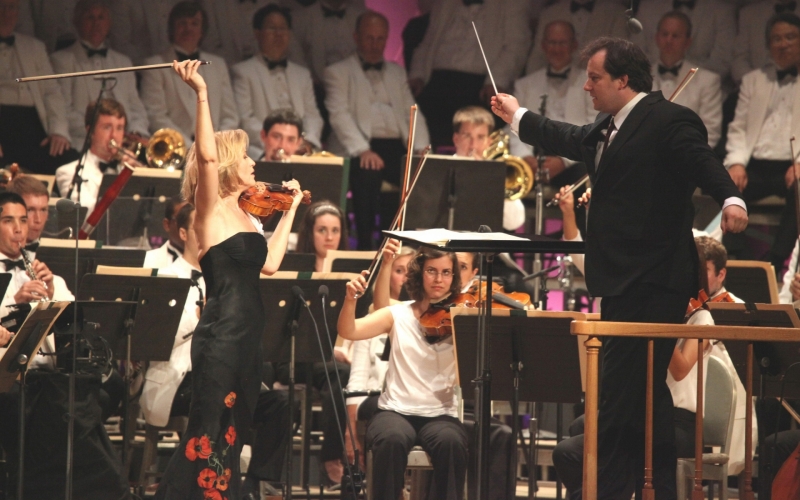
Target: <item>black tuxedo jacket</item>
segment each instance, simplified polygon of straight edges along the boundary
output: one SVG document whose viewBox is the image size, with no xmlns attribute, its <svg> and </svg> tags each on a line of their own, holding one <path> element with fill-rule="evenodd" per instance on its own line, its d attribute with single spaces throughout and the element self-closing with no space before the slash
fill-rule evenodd
<svg viewBox="0 0 800 500">
<path fill-rule="evenodd" d="M 727 198 L 741 196 L 722 164 L 707 144 L 707 133 L 702 121 L 692 110 L 665 100 L 660 92 L 653 92 L 637 103 L 621 126 L 599 164 L 595 166 L 595 156 L 604 139 L 603 130 L 608 127 L 611 115 L 600 113 L 593 125 L 579 126 L 553 121 L 532 112 L 525 113 L 520 121 L 519 136 L 522 141 L 542 147 L 553 154 L 584 162 L 587 166 L 593 188 L 587 224 L 585 268 L 587 287 L 592 295 L 601 297 L 622 295 L 632 283 L 654 283 L 694 297 L 698 289 L 698 256 L 691 232 L 694 213 L 691 197 L 697 185 L 721 205 Z"/>
</svg>

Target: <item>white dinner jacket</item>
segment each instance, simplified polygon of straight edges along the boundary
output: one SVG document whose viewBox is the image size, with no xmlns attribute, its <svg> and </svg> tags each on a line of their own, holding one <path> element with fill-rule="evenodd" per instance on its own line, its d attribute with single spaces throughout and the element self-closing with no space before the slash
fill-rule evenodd
<svg viewBox="0 0 800 500">
<path fill-rule="evenodd" d="M 586 80 L 585 71 L 577 67 L 573 66 L 568 77 L 568 87 L 565 99 L 565 122 L 580 126 L 594 122 L 598 112 L 594 109 L 590 94 L 582 89 Z M 543 68 L 516 81 L 513 95 L 517 97 L 520 105 L 538 113 L 541 105 L 541 96 L 547 92 L 547 68 Z M 533 147 L 522 142 L 516 134 L 510 134 L 510 154 L 517 156 L 524 157 L 533 155 Z M 546 111 L 545 116 L 550 116 Z"/>
<path fill-rule="evenodd" d="M 202 42 L 202 47 L 207 50 L 223 57 L 230 66 L 247 59 L 258 52 L 258 43 L 253 34 L 251 15 L 246 21 L 247 14 L 251 9 L 253 14 L 263 7 L 271 3 L 276 3 L 272 0 L 256 0 L 244 2 L 240 0 L 202 0 L 203 7 L 208 15 L 209 23 L 209 28 Z"/>
<path fill-rule="evenodd" d="M 146 372 L 140 403 L 146 422 L 151 425 L 162 427 L 168 423 L 171 407 L 176 393 L 187 372 L 191 370 L 191 336 L 184 338 L 188 333 L 193 332 L 199 320 L 197 316 L 197 302 L 199 298 L 197 287 L 191 285 L 182 313 L 178 329 L 175 335 L 172 352 L 169 361 L 150 362 Z M 174 277 L 185 279 L 191 278 L 192 266 L 180 256 L 172 265 L 159 271 L 157 276 Z M 204 277 L 197 280 L 205 292 Z"/>
<path fill-rule="evenodd" d="M 78 0 L 19 0 L 20 16 L 17 27 L 17 31 L 36 38 L 45 43 L 46 48 L 49 53 L 54 51 L 60 37 L 77 39 L 78 37 L 73 21 L 74 8 Z"/>
<path fill-rule="evenodd" d="M 774 7 L 776 0 L 763 0 L 742 7 L 739 13 L 738 31 L 734 47 L 731 73 L 734 80 L 739 83 L 747 72 L 763 67 L 771 61 L 765 38 L 765 31 L 767 22 L 775 13 Z M 795 9 L 794 13 L 800 16 L 800 4 Z"/>
<path fill-rule="evenodd" d="M 727 153 L 724 163 L 726 167 L 736 164 L 748 165 L 755 145 L 765 121 L 773 87 L 776 77 L 776 71 L 774 65 L 768 65 L 761 69 L 752 71 L 745 75 L 740 86 L 739 96 L 733 121 L 729 125 L 726 145 Z M 795 83 L 795 93 L 792 106 L 791 135 L 800 138 L 800 83 Z"/>
<path fill-rule="evenodd" d="M 141 82 L 141 94 L 148 116 L 151 133 L 166 127 L 178 130 L 183 136 L 188 147 L 194 140 L 197 99 L 196 94 L 173 70 L 143 71 Z M 239 128 L 239 117 L 234 98 L 230 79 L 226 63 L 221 57 L 202 51 L 199 59 L 211 61 L 211 65 L 203 65 L 198 69 L 208 85 L 208 99 L 214 131 L 229 130 Z M 175 50 L 172 47 L 160 54 L 146 59 L 145 64 L 171 63 L 176 57 Z"/>
<path fill-rule="evenodd" d="M 474 20 L 497 87 L 510 88 L 514 81 L 521 73 L 530 44 L 531 34 L 528 22 L 528 8 L 526 0 L 485 0 L 483 9 L 492 15 L 481 16 Z M 411 79 L 419 78 L 424 82 L 428 81 L 434 68 L 435 57 L 442 40 L 451 24 L 456 10 L 465 8 L 461 0 L 442 0 L 433 4 L 430 16 L 430 21 L 426 34 L 414 53 L 409 74 Z M 479 50 L 476 39 L 463 40 L 463 44 L 475 44 L 475 50 Z M 486 84 L 492 84 L 487 74 Z"/>
<path fill-rule="evenodd" d="M 31 93 L 37 113 L 44 129 L 48 135 L 57 134 L 70 139 L 69 129 L 64 99 L 59 85 L 53 80 L 23 83 Z M 43 43 L 35 38 L 15 32 L 15 41 L 14 48 L 17 54 L 23 73 L 20 77 L 40 76 L 54 73 Z"/>
<path fill-rule="evenodd" d="M 625 14 L 625 7 L 617 1 L 607 0 L 596 0 L 594 8 L 589 18 L 582 39 L 578 39 L 579 49 L 583 48 L 587 43 L 601 36 L 610 36 L 628 38 L 627 21 Z M 525 66 L 525 74 L 529 74 L 546 66 L 547 62 L 541 44 L 545 28 L 551 21 L 562 20 L 571 21 L 572 17 L 570 10 L 570 0 L 560 0 L 542 10 L 537 26 L 536 36 Z"/>
<path fill-rule="evenodd" d="M 326 94 L 326 106 L 329 112 L 329 118 L 333 132 L 330 147 L 332 153 L 342 156 L 353 157 L 370 149 L 372 102 L 370 98 L 372 91 L 371 85 L 363 70 L 359 57 L 355 54 L 326 68 L 324 75 Z M 409 116 L 409 109 L 415 102 L 407 83 L 406 70 L 394 63 L 385 60 L 383 69 L 384 81 L 394 115 L 404 143 L 408 142 Z M 415 150 L 420 150 L 429 144 L 429 135 L 424 116 L 418 111 L 415 144 Z"/>
<path fill-rule="evenodd" d="M 101 86 L 100 81 L 89 76 L 77 78 L 63 78 L 58 80 L 64 97 L 69 123 L 71 137 L 76 147 L 82 145 L 86 135 L 85 116 L 87 105 L 96 102 Z M 53 53 L 50 57 L 52 65 L 56 73 L 62 73 L 125 67 L 132 65 L 130 58 L 109 48 L 106 57 L 95 56 L 90 59 L 87 55 L 86 50 L 79 41 L 69 47 Z M 116 80 L 112 90 L 105 96 L 112 97 L 124 107 L 127 118 L 127 130 L 146 135 L 148 131 L 147 114 L 136 87 L 136 78 L 134 73 L 121 73 L 112 75 Z"/>
<path fill-rule="evenodd" d="M 259 54 L 232 67 L 232 77 L 234 94 L 241 118 L 242 127 L 250 136 L 250 148 L 256 156 L 250 156 L 258 159 L 263 152 L 260 136 L 264 119 L 272 112 L 280 108 L 278 97 L 274 89 L 273 77 L 263 57 Z M 323 122 L 317 106 L 310 72 L 303 67 L 288 61 L 285 71 L 293 111 L 302 119 L 305 138 L 317 147 L 321 146 L 321 137 Z"/>
<path fill-rule="evenodd" d="M 674 102 L 689 108 L 699 115 L 707 129 L 709 146 L 713 148 L 721 138 L 722 120 L 722 97 L 721 80 L 718 74 L 698 66 L 695 62 L 685 59 L 676 78 L 676 86 L 682 81 L 693 67 L 699 67 L 698 71 L 688 85 L 683 89 Z M 661 90 L 661 83 L 658 72 L 658 63 L 654 62 L 651 69 L 653 78 L 653 91 Z M 669 99 L 670 95 L 665 93 L 664 98 Z"/>
<path fill-rule="evenodd" d="M 100 158 L 95 155 L 89 150 L 86 155 L 86 159 L 82 173 L 82 181 L 80 192 L 80 200 L 77 199 L 77 189 L 73 190 L 71 200 L 78 201 L 83 206 L 87 207 L 87 217 L 92 213 L 98 200 L 100 189 L 104 175 L 99 166 Z M 58 191 L 62 197 L 66 197 L 69 191 L 70 186 L 74 178 L 75 172 L 79 161 L 75 160 L 57 168 L 55 174 L 55 181 Z"/>
<path fill-rule="evenodd" d="M 112 22 L 112 28 L 109 34 L 112 46 L 129 57 L 137 64 L 142 64 L 145 58 L 163 52 L 171 46 L 168 36 L 168 18 L 170 10 L 181 0 L 115 0 L 110 3 Z"/>
<path fill-rule="evenodd" d="M 736 15 L 734 6 L 722 0 L 696 0 L 694 8 L 685 12 L 692 22 L 692 43 L 686 55 L 697 64 L 722 76 L 729 74 L 733 58 L 733 50 L 736 34 Z M 655 36 L 659 20 L 666 13 L 672 11 L 673 0 L 644 0 L 640 3 L 636 18 L 643 24 L 643 31 L 635 41 L 642 45 L 651 60 L 659 60 L 659 51 L 655 44 Z M 763 27 L 762 30 L 762 46 L 763 44 Z"/>
</svg>

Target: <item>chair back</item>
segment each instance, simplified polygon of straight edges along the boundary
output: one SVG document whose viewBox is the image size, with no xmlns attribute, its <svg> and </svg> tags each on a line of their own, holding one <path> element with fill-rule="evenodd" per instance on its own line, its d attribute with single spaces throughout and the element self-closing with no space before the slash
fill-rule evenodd
<svg viewBox="0 0 800 500">
<path fill-rule="evenodd" d="M 703 437 L 704 445 L 721 447 L 721 453 L 729 453 L 736 406 L 736 388 L 733 375 L 725 364 L 717 356 L 709 356 L 705 392 L 705 403 Z"/>
</svg>

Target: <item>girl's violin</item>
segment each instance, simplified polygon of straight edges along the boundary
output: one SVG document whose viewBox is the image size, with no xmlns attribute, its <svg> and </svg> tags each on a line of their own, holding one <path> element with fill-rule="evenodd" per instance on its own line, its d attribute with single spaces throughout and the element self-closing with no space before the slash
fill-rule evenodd
<svg viewBox="0 0 800 500">
<path fill-rule="evenodd" d="M 505 292 L 503 286 L 498 283 L 492 283 L 492 309 L 514 309 L 525 310 L 533 308 L 529 294 L 522 292 Z M 479 293 L 477 282 L 467 291 L 474 296 L 486 297 L 486 283 L 481 283 L 481 293 Z M 482 301 L 478 301 L 477 306 L 482 305 Z"/>
<path fill-rule="evenodd" d="M 240 196 L 238 202 L 239 207 L 246 212 L 258 217 L 265 217 L 270 215 L 277 211 L 287 211 L 291 208 L 293 201 L 293 195 L 291 190 L 280 184 L 273 184 L 258 182 L 243 192 Z M 311 203 L 311 193 L 304 189 L 302 203 L 307 205 Z"/>
<path fill-rule="evenodd" d="M 452 322 L 450 312 L 450 307 L 466 307 L 470 308 L 477 307 L 477 301 L 475 297 L 468 293 L 462 293 L 450 297 L 438 303 L 432 305 L 420 316 L 419 321 L 423 328 L 425 339 L 429 344 L 435 344 L 452 336 Z"/>
</svg>

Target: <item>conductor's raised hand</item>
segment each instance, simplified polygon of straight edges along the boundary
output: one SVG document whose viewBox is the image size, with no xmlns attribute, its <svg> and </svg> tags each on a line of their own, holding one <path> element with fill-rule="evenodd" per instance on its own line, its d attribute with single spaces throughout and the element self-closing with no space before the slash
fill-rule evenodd
<svg viewBox="0 0 800 500">
<path fill-rule="evenodd" d="M 187 83 L 195 92 L 199 93 L 208 89 L 205 81 L 198 71 L 202 61 L 194 60 L 187 60 L 182 62 L 173 61 L 173 68 L 183 81 Z"/>
<path fill-rule="evenodd" d="M 298 180 L 292 179 L 292 180 L 283 182 L 282 185 L 292 191 L 293 199 L 292 204 L 292 208 L 295 208 L 299 205 L 303 198 L 303 194 Z"/>
<path fill-rule="evenodd" d="M 722 215 L 721 228 L 724 233 L 736 233 L 744 231 L 748 223 L 748 215 L 746 210 L 737 205 L 728 205 L 723 211 Z"/>
<path fill-rule="evenodd" d="M 499 93 L 491 98 L 491 107 L 493 112 L 507 123 L 511 123 L 514 115 L 520 106 L 516 98 L 508 94 L 503 93 Z"/>
<path fill-rule="evenodd" d="M 349 281 L 346 286 L 345 300 L 356 300 L 365 294 L 367 284 L 366 277 L 370 272 L 365 270 L 361 272 L 361 274 Z"/>
</svg>

